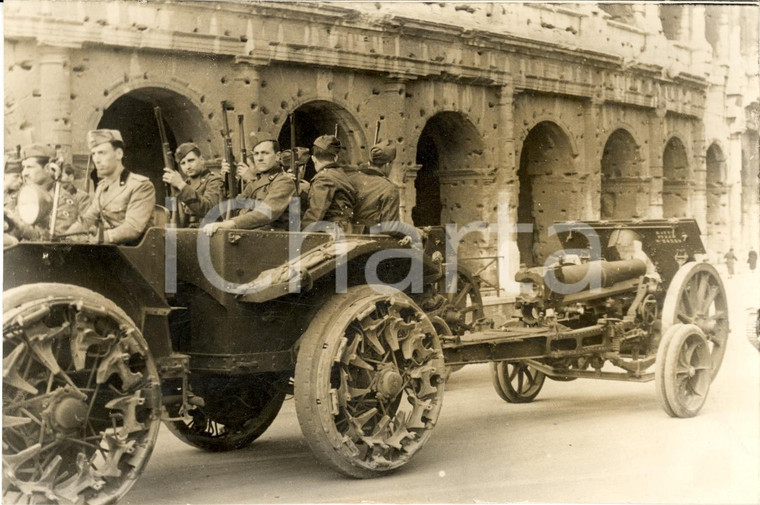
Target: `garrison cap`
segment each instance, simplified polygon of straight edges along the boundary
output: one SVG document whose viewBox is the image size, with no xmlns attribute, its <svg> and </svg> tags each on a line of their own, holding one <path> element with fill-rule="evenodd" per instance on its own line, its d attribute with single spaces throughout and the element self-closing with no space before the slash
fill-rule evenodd
<svg viewBox="0 0 760 505">
<path fill-rule="evenodd" d="M 107 129 L 99 129 L 97 130 L 92 130 L 87 133 L 87 140 L 88 148 L 92 149 L 99 145 L 107 142 L 118 141 L 123 143 L 123 139 L 119 130 Z"/>
<path fill-rule="evenodd" d="M 251 144 L 251 149 L 264 142 L 269 141 L 273 143 L 276 147 L 274 148 L 277 149 L 279 144 L 277 138 L 270 134 L 265 132 L 253 132 L 250 134 Z"/>
<path fill-rule="evenodd" d="M 5 163 L 4 173 L 9 174 L 20 174 L 22 170 L 21 160 L 14 156 L 7 159 Z"/>
<path fill-rule="evenodd" d="M 308 148 L 302 147 L 295 147 L 296 153 L 295 165 L 303 165 L 307 163 L 310 157 L 310 153 Z M 291 161 L 291 149 L 287 149 L 280 153 L 280 161 L 283 166 L 287 169 L 290 165 Z"/>
<path fill-rule="evenodd" d="M 200 152 L 200 148 L 195 143 L 187 142 L 182 144 L 176 149 L 175 154 L 175 161 L 178 163 L 182 161 L 190 152 L 195 151 Z"/>
<path fill-rule="evenodd" d="M 322 135 L 314 141 L 313 145 L 320 148 L 329 153 L 335 155 L 340 154 L 341 144 L 337 137 L 333 135 Z"/>
<path fill-rule="evenodd" d="M 46 145 L 40 144 L 30 144 L 22 148 L 21 155 L 21 161 L 31 157 L 40 157 L 51 158 L 55 157 L 55 150 L 51 147 Z"/>
<path fill-rule="evenodd" d="M 377 166 L 392 162 L 396 156 L 396 148 L 394 143 L 390 140 L 385 140 L 374 145 L 370 150 L 370 160 L 372 164 Z"/>
</svg>

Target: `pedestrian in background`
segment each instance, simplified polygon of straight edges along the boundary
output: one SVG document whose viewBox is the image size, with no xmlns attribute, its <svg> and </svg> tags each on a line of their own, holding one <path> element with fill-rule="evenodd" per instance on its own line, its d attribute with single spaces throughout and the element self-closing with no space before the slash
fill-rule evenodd
<svg viewBox="0 0 760 505">
<path fill-rule="evenodd" d="M 754 273 L 757 264 L 758 256 L 757 252 L 753 249 L 755 248 L 751 246 L 748 256 L 747 262 L 751 273 Z"/>
<path fill-rule="evenodd" d="M 724 259 L 728 270 L 729 278 L 732 278 L 734 274 L 734 265 L 737 260 L 738 259 L 734 253 L 734 249 L 730 247 L 730 250 L 724 255 Z"/>
</svg>

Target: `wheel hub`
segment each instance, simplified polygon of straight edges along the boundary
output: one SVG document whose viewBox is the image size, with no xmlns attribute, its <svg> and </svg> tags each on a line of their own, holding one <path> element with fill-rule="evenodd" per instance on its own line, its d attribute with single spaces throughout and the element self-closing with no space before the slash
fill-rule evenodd
<svg viewBox="0 0 760 505">
<path fill-rule="evenodd" d="M 88 405 L 82 400 L 73 396 L 67 396 L 58 401 L 52 410 L 52 419 L 56 426 L 64 430 L 70 430 L 82 427 L 86 422 L 88 411 Z"/>
<path fill-rule="evenodd" d="M 397 368 L 393 367 L 389 367 L 379 371 L 377 383 L 377 392 L 386 397 L 392 397 L 398 394 L 403 389 L 403 379 Z"/>
</svg>

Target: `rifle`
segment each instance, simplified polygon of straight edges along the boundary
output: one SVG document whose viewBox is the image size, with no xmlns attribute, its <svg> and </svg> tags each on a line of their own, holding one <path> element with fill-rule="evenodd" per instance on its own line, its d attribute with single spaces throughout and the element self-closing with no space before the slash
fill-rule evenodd
<svg viewBox="0 0 760 505">
<path fill-rule="evenodd" d="M 295 174 L 296 196 L 300 200 L 300 172 L 296 166 L 296 156 L 297 156 L 295 127 L 294 120 L 294 114 L 292 111 L 289 115 L 290 131 L 290 146 L 291 154 L 290 165 L 291 173 Z"/>
<path fill-rule="evenodd" d="M 374 138 L 373 146 L 377 144 L 379 141 L 379 134 L 380 130 L 381 122 L 379 119 L 376 123 L 376 128 Z"/>
<path fill-rule="evenodd" d="M 232 142 L 228 121 L 227 112 L 230 108 L 227 101 L 221 101 L 222 113 L 222 117 L 224 128 L 222 133 L 225 143 L 225 159 L 230 166 L 230 170 L 227 175 L 226 180 L 226 188 L 228 201 L 234 199 L 237 195 L 236 167 L 234 158 Z M 231 201 L 229 201 L 227 207 L 224 219 L 231 220 L 233 207 Z"/>
<path fill-rule="evenodd" d="M 244 115 L 240 114 L 242 115 L 238 115 L 239 136 L 240 150 L 240 154 L 242 162 L 247 163 L 247 153 L 245 136 L 244 123 Z M 242 192 L 242 180 L 236 180 L 236 189 L 238 194 Z"/>
<path fill-rule="evenodd" d="M 165 129 L 161 110 L 160 106 L 155 106 L 154 110 L 159 132 L 160 139 L 162 146 L 162 151 L 164 162 L 164 166 L 176 171 L 179 169 L 175 165 L 175 161 Z M 169 223 L 176 228 L 179 222 L 179 206 L 175 199 L 175 205 L 171 206 L 169 217 Z M 176 199 L 176 192 L 171 184 L 165 183 L 165 188 L 166 194 Z"/>
<path fill-rule="evenodd" d="M 60 154 L 51 162 L 58 165 L 59 167 L 58 173 L 54 175 L 54 187 L 53 204 L 49 226 L 49 233 L 51 240 L 55 238 L 55 227 L 57 219 L 61 186 L 61 179 L 64 167 L 63 168 L 64 160 Z M 56 146 L 57 149 L 60 149 L 60 146 Z"/>
</svg>

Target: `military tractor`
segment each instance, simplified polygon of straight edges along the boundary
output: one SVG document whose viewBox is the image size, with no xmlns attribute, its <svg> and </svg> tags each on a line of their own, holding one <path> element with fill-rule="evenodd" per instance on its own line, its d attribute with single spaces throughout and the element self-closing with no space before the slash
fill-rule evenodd
<svg viewBox="0 0 760 505">
<path fill-rule="evenodd" d="M 526 289 L 517 300 L 517 316 L 497 325 L 484 315 L 477 277 L 446 262 L 444 234 L 431 229 L 422 245 L 385 235 L 348 235 L 340 241 L 325 233 L 226 230 L 209 237 L 195 229 L 150 228 L 136 246 L 54 242 L 23 242 L 4 249 L 3 340 L 3 493 L 11 501 L 102 504 L 119 501 L 143 472 L 154 447 L 161 421 L 185 443 L 210 452 L 244 448 L 263 434 L 276 417 L 287 394 L 292 394 L 302 432 L 317 458 L 345 475 L 362 478 L 380 475 L 403 466 L 426 444 L 440 415 L 448 367 L 490 361 L 497 392 L 508 402 L 525 402 L 536 396 L 545 376 L 559 380 L 587 377 L 641 381 L 654 379 L 666 412 L 684 418 L 698 412 L 722 358 L 728 333 L 726 298 L 719 276 L 710 265 L 694 261 L 703 250 L 696 222 L 686 220 L 568 225 L 557 236 L 576 257 L 562 256 L 555 267 L 523 269 L 516 278 Z M 605 245 L 596 255 L 589 243 L 590 229 Z M 566 293 L 564 287 L 589 277 L 590 285 Z M 623 369 L 621 375 L 601 369 L 606 363 Z"/>
</svg>

